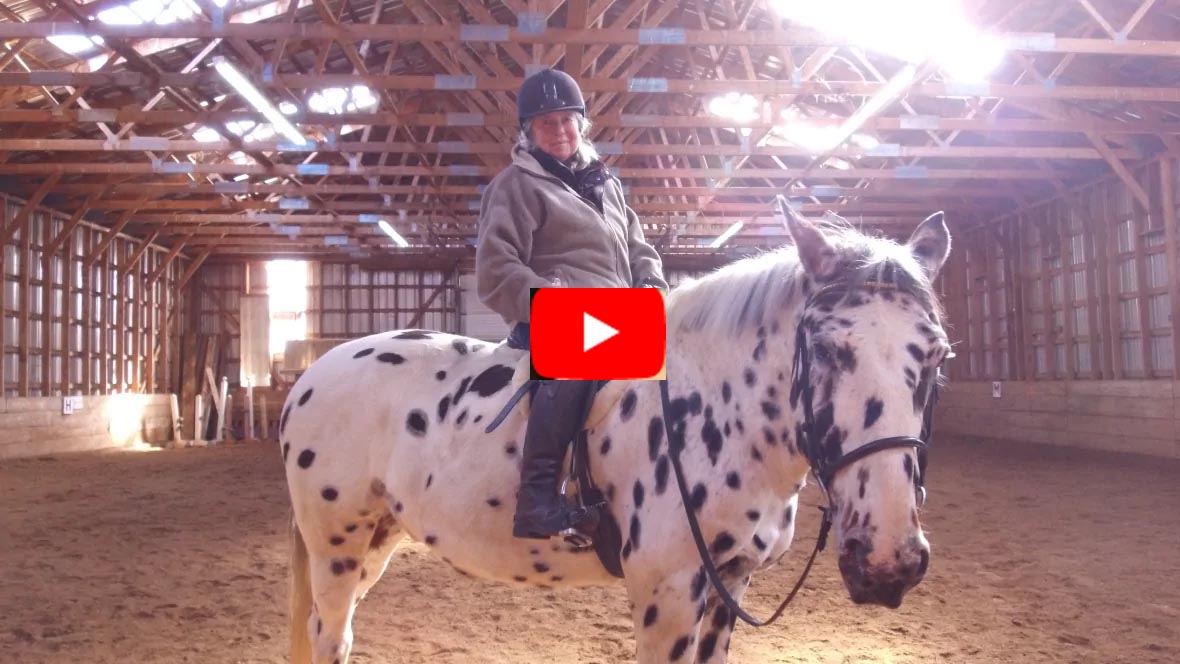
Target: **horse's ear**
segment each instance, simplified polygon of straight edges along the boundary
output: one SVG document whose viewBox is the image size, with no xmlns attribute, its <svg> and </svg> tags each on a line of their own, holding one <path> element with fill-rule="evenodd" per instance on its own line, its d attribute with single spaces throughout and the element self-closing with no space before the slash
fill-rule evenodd
<svg viewBox="0 0 1180 664">
<path fill-rule="evenodd" d="M 785 198 L 780 194 L 775 198 L 779 211 L 793 239 L 806 272 L 818 280 L 824 280 L 834 275 L 837 268 L 837 253 L 834 247 L 817 227 L 789 206 Z"/>
<path fill-rule="evenodd" d="M 917 228 L 908 240 L 907 245 L 912 254 L 924 270 L 930 280 L 935 278 L 945 261 L 950 251 L 950 234 L 945 222 L 945 213 L 939 210 L 925 219 Z"/>
</svg>

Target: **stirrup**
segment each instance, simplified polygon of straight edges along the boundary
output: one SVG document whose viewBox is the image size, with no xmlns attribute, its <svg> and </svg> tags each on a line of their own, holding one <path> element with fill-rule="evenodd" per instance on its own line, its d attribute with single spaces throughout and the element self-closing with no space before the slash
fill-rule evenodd
<svg viewBox="0 0 1180 664">
<path fill-rule="evenodd" d="M 575 528 L 569 528 L 558 533 L 569 547 L 578 550 L 587 549 L 593 547 L 594 541 L 592 537 L 582 532 Z"/>
</svg>

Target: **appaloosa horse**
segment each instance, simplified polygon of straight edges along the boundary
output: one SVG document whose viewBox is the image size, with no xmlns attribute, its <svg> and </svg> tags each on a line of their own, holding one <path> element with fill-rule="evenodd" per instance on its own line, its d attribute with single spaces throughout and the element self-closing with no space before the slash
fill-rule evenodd
<svg viewBox="0 0 1180 664">
<path fill-rule="evenodd" d="M 623 532 L 621 555 L 640 662 L 724 662 L 735 617 L 708 581 L 686 519 L 686 502 L 697 519 L 708 551 L 729 593 L 739 601 L 754 572 L 778 561 L 792 542 L 799 490 L 813 467 L 830 502 L 840 570 L 853 601 L 896 606 L 926 572 L 930 551 L 919 521 L 924 415 L 949 348 L 931 283 L 949 252 L 950 238 L 940 212 L 923 222 L 905 245 L 864 235 L 848 227 L 817 227 L 780 204 L 795 245 L 735 263 L 672 291 L 667 303 L 669 408 L 663 408 L 658 380 L 616 385 L 618 399 L 589 431 L 590 470 L 607 495 L 608 511 Z M 525 587 L 614 583 L 596 556 L 559 542 L 513 539 L 511 524 L 527 405 L 523 402 L 491 435 L 483 430 L 506 403 L 521 351 L 449 334 L 412 330 L 370 336 L 337 346 L 309 368 L 292 389 L 281 419 L 281 449 L 294 510 L 290 650 L 295 664 L 346 664 L 353 640 L 351 623 L 357 603 L 380 578 L 399 540 L 412 537 L 463 573 Z M 680 455 L 689 500 L 683 501 L 669 456 Z"/>
</svg>

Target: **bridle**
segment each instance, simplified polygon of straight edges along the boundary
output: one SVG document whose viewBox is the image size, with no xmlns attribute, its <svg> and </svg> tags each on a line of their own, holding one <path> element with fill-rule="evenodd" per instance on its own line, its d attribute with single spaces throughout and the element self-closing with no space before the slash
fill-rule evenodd
<svg viewBox="0 0 1180 664">
<path fill-rule="evenodd" d="M 798 443 L 824 496 L 825 504 L 820 507 L 822 517 L 816 544 L 800 577 L 786 598 L 768 619 L 760 620 L 743 610 L 725 586 L 706 544 L 693 508 L 680 454 L 684 447 L 684 441 L 675 436 L 685 429 L 672 427 L 669 420 L 673 412 L 666 378 L 660 382 L 664 426 L 669 445 L 669 454 L 689 524 L 705 573 L 721 599 L 734 615 L 754 627 L 770 625 L 780 617 L 802 587 L 819 552 L 825 549 L 833 518 L 833 503 L 829 488 L 838 473 L 854 463 L 879 452 L 894 449 L 913 448 L 918 456 L 916 487 L 918 506 L 924 505 L 926 497 L 925 483 L 927 455 L 933 430 L 933 412 L 938 393 L 938 381 L 934 380 L 924 407 L 920 436 L 894 436 L 870 441 L 833 460 L 824 453 L 814 414 L 814 386 L 810 383 L 811 353 L 808 342 L 806 313 L 820 297 L 841 288 L 849 289 L 846 282 L 834 282 L 813 292 L 802 309 L 796 331 L 792 391 L 798 388 L 803 410 L 802 439 Z M 862 286 L 878 290 L 895 290 L 897 285 L 890 283 L 867 282 Z"/>
</svg>

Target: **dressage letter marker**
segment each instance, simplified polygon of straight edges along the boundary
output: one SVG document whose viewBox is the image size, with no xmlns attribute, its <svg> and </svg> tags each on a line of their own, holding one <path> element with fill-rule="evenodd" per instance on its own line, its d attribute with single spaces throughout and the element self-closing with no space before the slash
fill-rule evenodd
<svg viewBox="0 0 1180 664">
<path fill-rule="evenodd" d="M 530 338 L 533 377 L 540 378 L 608 380 L 617 379 L 647 379 L 661 376 L 664 368 L 666 334 L 663 297 L 659 290 L 647 288 L 547 288 L 534 290 L 531 307 Z"/>
</svg>

